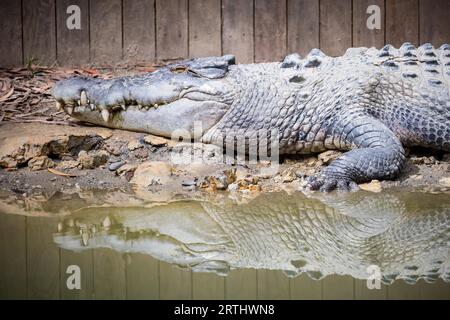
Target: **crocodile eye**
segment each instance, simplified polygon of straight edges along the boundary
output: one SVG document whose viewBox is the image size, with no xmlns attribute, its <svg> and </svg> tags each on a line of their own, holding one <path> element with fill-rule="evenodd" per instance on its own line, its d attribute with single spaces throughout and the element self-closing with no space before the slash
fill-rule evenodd
<svg viewBox="0 0 450 320">
<path fill-rule="evenodd" d="M 291 83 L 301 83 L 305 81 L 305 78 L 301 76 L 297 75 L 294 76 L 289 79 L 290 84 Z"/>
</svg>

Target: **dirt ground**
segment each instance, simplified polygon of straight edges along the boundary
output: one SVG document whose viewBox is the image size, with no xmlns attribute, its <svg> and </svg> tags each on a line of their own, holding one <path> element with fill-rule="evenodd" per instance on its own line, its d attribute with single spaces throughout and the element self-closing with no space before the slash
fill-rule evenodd
<svg viewBox="0 0 450 320">
<path fill-rule="evenodd" d="M 98 69 L 100 68 L 70 69 L 30 67 L 0 70 L 0 190 L 24 196 L 43 193 L 49 194 L 60 191 L 69 193 L 84 190 L 122 190 L 126 192 L 142 193 L 146 197 L 169 198 L 174 195 L 212 193 L 238 193 L 251 196 L 263 192 L 301 190 L 305 184 L 305 178 L 320 171 L 341 153 L 336 151 L 329 151 L 316 155 L 286 157 L 281 159 L 281 164 L 275 170 L 269 162 L 250 164 L 241 159 L 232 159 L 224 157 L 220 149 L 211 145 L 178 143 L 170 140 L 146 134 L 96 127 L 71 119 L 62 112 L 57 112 L 50 94 L 50 89 L 55 81 L 74 74 L 108 77 L 155 70 L 155 65 L 130 66 Z M 409 151 L 407 164 L 399 178 L 394 181 L 373 181 L 360 187 L 369 191 L 378 192 L 383 189 L 394 187 L 440 192 L 450 190 L 450 154 L 428 150 L 417 149 Z"/>
<path fill-rule="evenodd" d="M 176 142 L 166 139 L 146 134 L 97 127 L 83 126 L 54 125 L 38 123 L 14 123 L 4 122 L 0 127 L 0 190 L 9 191 L 26 196 L 35 193 L 69 192 L 98 189 L 107 190 L 119 189 L 129 192 L 142 192 L 153 196 L 168 197 L 179 194 L 235 192 L 251 195 L 264 192 L 301 190 L 305 183 L 305 178 L 320 171 L 341 153 L 337 151 L 329 151 L 316 155 L 299 156 L 282 158 L 278 168 L 273 168 L 269 162 L 262 162 L 255 164 L 245 163 L 244 159 L 231 159 L 224 156 L 219 148 L 211 145 Z M 393 181 L 373 181 L 360 187 L 375 192 L 392 187 L 399 187 L 432 191 L 450 191 L 450 154 L 439 153 L 428 150 L 413 150 L 408 157 L 407 164 L 400 177 Z"/>
</svg>

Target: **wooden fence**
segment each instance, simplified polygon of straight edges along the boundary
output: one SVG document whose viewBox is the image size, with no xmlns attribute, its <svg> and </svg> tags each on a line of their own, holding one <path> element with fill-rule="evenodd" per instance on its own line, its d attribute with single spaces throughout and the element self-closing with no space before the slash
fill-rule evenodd
<svg viewBox="0 0 450 320">
<path fill-rule="evenodd" d="M 314 47 L 319 47 L 330 55 L 339 55 L 352 46 L 373 46 L 380 47 L 387 43 L 398 45 L 407 40 L 415 44 L 430 42 L 437 46 L 450 42 L 450 0 L 445 0 L 0 0 L 0 66 L 22 65 L 34 58 L 42 64 L 79 65 L 92 62 L 98 64 L 118 61 L 168 59 L 195 56 L 219 55 L 226 53 L 235 54 L 239 62 L 279 60 L 288 53 L 297 52 L 304 54 Z M 381 30 L 369 30 L 365 23 L 369 16 L 366 12 L 368 5 L 378 5 L 381 9 Z M 70 30 L 66 27 L 67 7 L 76 4 L 81 10 L 81 29 Z"/>
</svg>

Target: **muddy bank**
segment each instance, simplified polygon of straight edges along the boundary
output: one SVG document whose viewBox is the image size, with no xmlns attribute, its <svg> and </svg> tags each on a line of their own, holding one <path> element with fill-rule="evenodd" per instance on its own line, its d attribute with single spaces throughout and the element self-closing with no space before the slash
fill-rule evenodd
<svg viewBox="0 0 450 320">
<path fill-rule="evenodd" d="M 280 159 L 282 163 L 277 167 L 268 162 L 260 162 L 252 165 L 240 158 L 235 159 L 225 156 L 219 148 L 209 145 L 177 142 L 147 134 L 89 126 L 78 126 L 54 125 L 35 123 L 3 123 L 0 127 L 0 190 L 26 195 L 61 191 L 70 193 L 75 191 L 100 189 L 105 190 L 120 190 L 139 193 L 144 196 L 165 198 L 181 194 L 230 192 L 250 195 L 265 192 L 302 190 L 306 177 L 315 174 L 341 154 L 337 151 L 328 151 L 317 155 L 295 156 Z M 429 150 L 409 150 L 407 165 L 400 177 L 394 181 L 374 182 L 362 185 L 361 188 L 376 192 L 386 188 L 399 187 L 429 191 L 450 191 L 450 155 Z"/>
</svg>

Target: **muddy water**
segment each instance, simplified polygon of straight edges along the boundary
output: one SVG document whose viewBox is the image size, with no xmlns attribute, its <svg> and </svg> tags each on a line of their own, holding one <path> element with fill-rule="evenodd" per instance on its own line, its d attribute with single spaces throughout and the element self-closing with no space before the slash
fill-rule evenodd
<svg viewBox="0 0 450 320">
<path fill-rule="evenodd" d="M 340 195 L 265 193 L 251 199 L 222 196 L 206 199 L 175 199 L 163 202 L 147 201 L 137 196 L 118 192 L 107 192 L 42 195 L 26 198 L 10 194 L 0 194 L 0 298 L 105 299 L 333 299 L 395 299 L 400 298 L 423 299 L 435 298 L 450 299 L 450 195 L 393 191 L 378 193 L 360 192 Z"/>
</svg>

